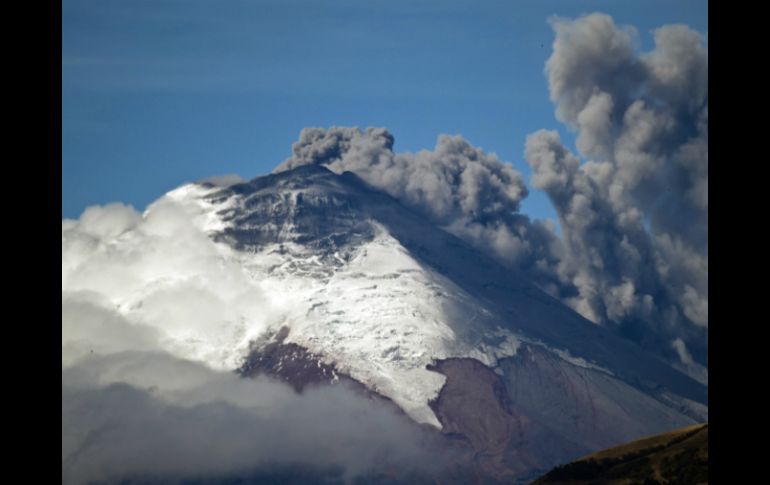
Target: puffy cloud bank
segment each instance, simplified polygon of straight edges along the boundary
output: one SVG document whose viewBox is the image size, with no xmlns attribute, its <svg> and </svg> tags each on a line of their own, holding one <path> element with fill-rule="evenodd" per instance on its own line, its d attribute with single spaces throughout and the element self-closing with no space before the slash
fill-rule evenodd
<svg viewBox="0 0 770 485">
<path fill-rule="evenodd" d="M 161 198 L 143 214 L 121 204 L 89 208 L 79 219 L 62 221 L 62 482 L 67 484 L 140 482 L 177 483 L 186 480 L 254 479 L 268 480 L 297 476 L 336 483 L 393 469 L 428 471 L 442 463 L 424 442 L 427 438 L 407 417 L 340 385 L 297 393 L 287 385 L 273 381 L 242 379 L 232 371 L 240 363 L 230 360 L 242 353 L 237 349 L 272 324 L 274 309 L 235 261 L 228 258 L 228 248 L 213 243 L 199 228 L 200 209 L 172 195 Z"/>
<path fill-rule="evenodd" d="M 302 131 L 290 157 L 275 169 L 281 171 L 307 164 L 322 164 L 336 172 L 350 171 L 463 239 L 528 275 L 545 289 L 594 322 L 617 327 L 622 334 L 687 366 L 707 365 L 708 289 L 708 66 L 704 37 L 683 25 L 663 26 L 654 32 L 655 48 L 649 53 L 637 54 L 634 28 L 617 26 L 608 15 L 593 14 L 573 20 L 551 19 L 556 36 L 546 67 L 550 92 L 558 119 L 576 132 L 579 157 L 562 144 L 556 131 L 540 131 L 527 137 L 525 156 L 533 170 L 532 185 L 548 194 L 559 216 L 563 237 L 557 237 L 548 222 L 533 221 L 517 211 L 528 192 L 522 176 L 512 166 L 475 147 L 460 136 L 440 136 L 434 150 L 415 153 L 394 153 L 394 137 L 384 128 L 309 128 Z"/>
<path fill-rule="evenodd" d="M 389 467 L 425 469 L 438 461 L 422 447 L 419 431 L 402 416 L 341 386 L 311 389 L 300 395 L 285 384 L 264 380 L 243 379 L 234 374 L 214 371 L 200 364 L 176 358 L 165 352 L 129 351 L 86 358 L 62 369 L 62 483 L 120 483 L 126 479 L 146 479 L 153 483 L 172 483 L 184 479 L 245 478 L 279 472 L 285 468 L 303 470 L 317 480 L 322 476 L 339 480 L 384 471 Z"/>
</svg>

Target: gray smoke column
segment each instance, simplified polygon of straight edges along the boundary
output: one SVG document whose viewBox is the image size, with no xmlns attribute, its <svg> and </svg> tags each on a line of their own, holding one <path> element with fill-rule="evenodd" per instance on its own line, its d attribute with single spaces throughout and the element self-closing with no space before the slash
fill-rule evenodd
<svg viewBox="0 0 770 485">
<path fill-rule="evenodd" d="M 518 210 L 520 201 L 528 194 L 522 176 L 509 165 L 501 163 L 496 156 L 486 154 L 459 136 L 440 135 L 434 151 L 395 154 L 392 149 L 395 138 L 384 128 L 369 128 L 364 131 L 353 128 L 333 127 L 329 129 L 311 128 L 302 130 L 299 141 L 293 145 L 294 156 L 279 166 L 276 172 L 306 164 L 322 164 L 339 173 L 350 170 L 371 184 L 420 209 L 438 222 L 446 223 L 459 218 L 480 219 Z"/>
<path fill-rule="evenodd" d="M 297 142 L 293 144 L 293 156 L 277 167 L 275 173 L 308 164 L 323 165 L 338 173 L 353 172 L 371 185 L 386 192 L 447 230 L 503 261 L 536 274 L 544 286 L 553 286 L 558 240 L 547 222 L 530 220 L 519 212 L 520 202 L 529 194 L 523 178 L 511 165 L 474 146 L 460 136 L 440 135 L 433 151 L 424 150 L 416 153 L 397 153 L 393 152 L 394 138 L 385 128 L 370 128 L 333 127 L 303 129 Z"/>
<path fill-rule="evenodd" d="M 556 36 L 546 67 L 551 98 L 556 104 L 556 117 L 577 133 L 576 145 L 584 163 L 561 143 L 555 131 L 540 131 L 528 136 L 525 156 L 533 170 L 532 185 L 547 192 L 558 213 L 564 236 L 565 251 L 559 268 L 561 280 L 569 281 L 579 293 L 568 302 L 586 317 L 596 322 L 618 324 L 624 332 L 643 342 L 665 348 L 685 365 L 707 364 L 708 287 L 708 55 L 703 36 L 683 25 L 666 25 L 654 31 L 655 47 L 650 53 L 638 54 L 634 44 L 635 30 L 616 26 L 609 16 L 597 13 L 571 20 L 551 19 Z"/>
</svg>

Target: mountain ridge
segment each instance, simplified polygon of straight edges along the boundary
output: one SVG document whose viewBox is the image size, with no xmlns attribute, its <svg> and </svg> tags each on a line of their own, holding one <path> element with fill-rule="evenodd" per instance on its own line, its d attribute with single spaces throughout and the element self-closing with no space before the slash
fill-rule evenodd
<svg viewBox="0 0 770 485">
<path fill-rule="evenodd" d="M 593 324 L 531 283 L 525 277 L 438 226 L 389 195 L 373 188 L 351 172 L 338 174 L 322 166 L 308 165 L 232 185 L 188 184 L 168 193 L 142 215 L 148 219 L 168 204 L 183 209 L 199 232 L 212 242 L 216 261 L 238 268 L 268 306 L 253 308 L 267 314 L 261 323 L 252 322 L 246 314 L 228 323 L 227 332 L 218 332 L 216 340 L 186 331 L 172 345 L 218 369 L 241 369 L 244 376 L 266 374 L 283 380 L 301 392 L 305 385 L 334 385 L 340 378 L 388 400 L 416 423 L 459 443 L 479 476 L 523 482 L 552 467 L 601 448 L 708 419 L 708 388 L 603 327 Z M 143 316 L 143 301 L 159 281 L 147 281 L 146 288 L 125 298 L 120 309 Z"/>
</svg>

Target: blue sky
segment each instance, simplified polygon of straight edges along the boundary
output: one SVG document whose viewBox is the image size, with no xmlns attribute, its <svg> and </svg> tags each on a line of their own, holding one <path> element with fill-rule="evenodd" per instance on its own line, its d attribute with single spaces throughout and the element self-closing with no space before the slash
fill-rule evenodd
<svg viewBox="0 0 770 485">
<path fill-rule="evenodd" d="M 529 169 L 523 158 L 525 136 L 541 128 L 558 129 L 570 145 L 573 138 L 555 119 L 543 70 L 554 36 L 546 20 L 553 15 L 572 17 L 596 11 L 611 14 L 617 23 L 637 27 L 641 51 L 652 48 L 651 30 L 666 23 L 684 23 L 703 33 L 707 32 L 707 1 L 525 1 L 434 0 L 422 1 L 288 0 L 62 0 L 62 217 L 75 218 L 89 205 L 121 201 L 141 209 L 163 193 L 183 183 L 232 172 L 248 178 L 267 173 L 290 154 L 291 144 L 304 126 L 385 126 L 395 135 L 395 151 L 433 149 L 438 133 L 458 134 L 513 165 L 529 179 Z M 533 188 L 521 210 L 533 217 L 556 219 L 546 196 Z"/>
</svg>

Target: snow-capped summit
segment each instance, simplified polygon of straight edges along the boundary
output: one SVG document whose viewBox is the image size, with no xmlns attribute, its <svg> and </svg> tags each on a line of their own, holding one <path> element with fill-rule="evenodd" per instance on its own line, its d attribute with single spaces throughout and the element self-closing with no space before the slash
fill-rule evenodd
<svg viewBox="0 0 770 485">
<path fill-rule="evenodd" d="M 185 197 L 198 197 L 207 208 L 201 226 L 214 240 L 237 250 L 232 254 L 262 288 L 285 312 L 275 325 L 290 329 L 286 343 L 295 343 L 333 362 L 338 369 L 397 403 L 416 421 L 442 427 L 427 403 L 437 397 L 446 377 L 427 368 L 434 360 L 455 357 L 471 357 L 493 367 L 499 358 L 514 355 L 520 342 L 515 333 L 502 327 L 496 316 L 438 270 L 421 261 L 396 238 L 386 223 L 403 217 L 404 228 L 416 237 L 444 237 L 446 233 L 426 225 L 388 196 L 369 189 L 352 174 L 337 175 L 321 166 L 306 166 L 211 192 L 185 192 Z M 216 214 L 221 224 L 211 224 L 210 214 Z"/>
<path fill-rule="evenodd" d="M 500 358 L 514 357 L 523 343 L 548 353 L 563 365 L 578 368 L 656 396 L 655 400 L 685 398 L 685 402 L 706 403 L 706 388 L 602 328 L 592 324 L 521 277 L 420 217 L 387 195 L 369 187 L 352 173 L 336 174 L 322 166 L 308 165 L 231 186 L 186 193 L 188 197 L 199 197 L 207 215 L 201 228 L 218 242 L 236 250 L 232 253 L 266 292 L 288 310 L 278 324 L 289 328 L 288 342 L 294 342 L 328 359 L 349 375 L 396 402 L 417 421 L 441 426 L 427 403 L 437 396 L 446 378 L 425 368 L 434 360 L 468 356 L 494 369 Z M 697 414 L 702 407 L 693 404 L 689 412 Z"/>
</svg>

